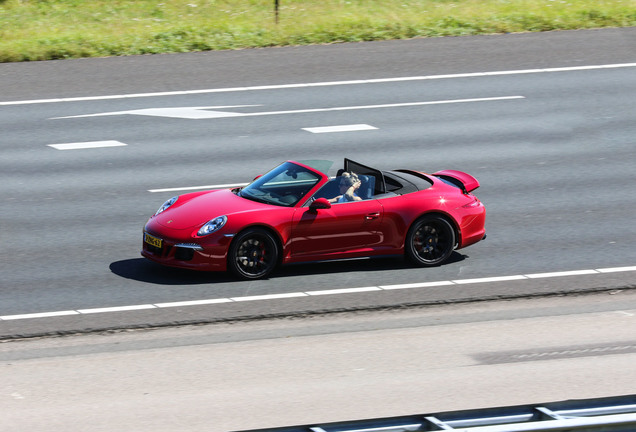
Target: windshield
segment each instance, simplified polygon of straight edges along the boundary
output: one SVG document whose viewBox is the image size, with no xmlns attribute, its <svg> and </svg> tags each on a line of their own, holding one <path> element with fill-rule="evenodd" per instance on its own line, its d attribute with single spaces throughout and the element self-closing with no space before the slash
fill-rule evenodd
<svg viewBox="0 0 636 432">
<path fill-rule="evenodd" d="M 319 175 L 303 167 L 290 162 L 285 162 L 266 174 L 258 178 L 239 192 L 239 196 L 251 200 L 279 206 L 293 206 L 297 203 L 321 180 Z"/>
</svg>

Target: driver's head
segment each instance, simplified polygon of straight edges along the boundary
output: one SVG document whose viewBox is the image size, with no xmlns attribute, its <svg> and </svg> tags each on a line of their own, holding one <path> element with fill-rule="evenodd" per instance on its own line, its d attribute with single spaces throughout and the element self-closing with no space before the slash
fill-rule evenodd
<svg viewBox="0 0 636 432">
<path fill-rule="evenodd" d="M 341 189 L 344 187 L 345 191 L 359 181 L 358 177 L 355 173 L 345 172 L 341 176 L 339 185 Z"/>
</svg>

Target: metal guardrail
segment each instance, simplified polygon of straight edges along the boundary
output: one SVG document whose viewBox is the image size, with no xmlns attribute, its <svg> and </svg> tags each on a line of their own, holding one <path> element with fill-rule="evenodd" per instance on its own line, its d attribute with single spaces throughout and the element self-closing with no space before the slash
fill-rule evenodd
<svg viewBox="0 0 636 432">
<path fill-rule="evenodd" d="M 529 405 L 450 412 L 434 414 L 419 415 L 297 426 L 253 430 L 241 432 L 406 432 L 429 431 L 482 432 L 515 432 L 558 431 L 597 432 L 636 431 L 636 394 L 605 398 L 556 402 L 537 405 Z"/>
</svg>

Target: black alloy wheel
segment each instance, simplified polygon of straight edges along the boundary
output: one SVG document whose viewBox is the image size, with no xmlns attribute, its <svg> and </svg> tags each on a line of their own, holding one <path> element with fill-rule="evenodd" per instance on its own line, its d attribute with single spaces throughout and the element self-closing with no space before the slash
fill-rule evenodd
<svg viewBox="0 0 636 432">
<path fill-rule="evenodd" d="M 405 252 L 408 258 L 416 264 L 423 267 L 439 265 L 448 259 L 454 250 L 455 242 L 455 235 L 454 230 L 450 223 L 441 216 L 433 215 L 420 218 L 412 225 L 407 234 L 405 244 Z"/>
<path fill-rule="evenodd" d="M 228 258 L 228 267 L 238 277 L 244 279 L 252 280 L 266 277 L 273 271 L 277 264 L 279 253 L 277 243 L 270 233 L 263 229 L 258 228 L 255 228 L 244 231 L 236 236 L 230 247 Z"/>
</svg>

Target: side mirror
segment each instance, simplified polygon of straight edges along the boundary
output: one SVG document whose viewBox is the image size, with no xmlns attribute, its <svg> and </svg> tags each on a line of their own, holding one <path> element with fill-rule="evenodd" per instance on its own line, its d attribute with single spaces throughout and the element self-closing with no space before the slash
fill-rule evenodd
<svg viewBox="0 0 636 432">
<path fill-rule="evenodd" d="M 325 198 L 318 198 L 312 202 L 309 207 L 312 210 L 324 209 L 328 209 L 331 208 L 331 203 Z"/>
</svg>

